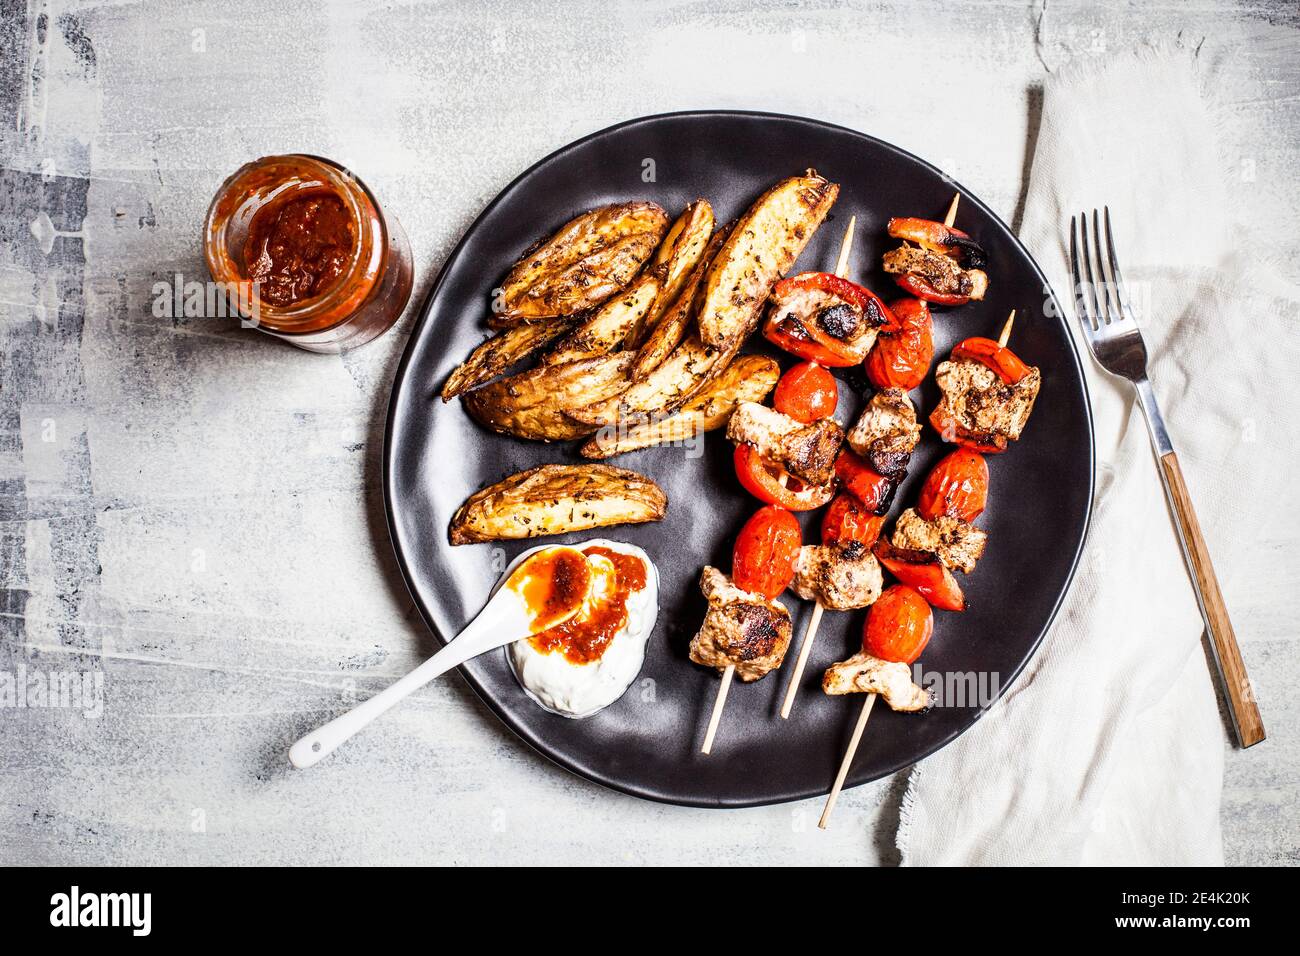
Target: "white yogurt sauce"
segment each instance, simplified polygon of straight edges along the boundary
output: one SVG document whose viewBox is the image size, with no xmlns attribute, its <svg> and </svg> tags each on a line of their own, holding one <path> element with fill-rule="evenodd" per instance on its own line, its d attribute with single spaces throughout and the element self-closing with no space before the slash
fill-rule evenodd
<svg viewBox="0 0 1300 956">
<path fill-rule="evenodd" d="M 529 697 L 546 710 L 570 718 L 588 717 L 619 699 L 637 677 L 643 664 L 646 645 L 657 620 L 659 582 L 657 568 L 647 554 L 636 546 L 606 539 L 594 539 L 569 546 L 580 550 L 597 546 L 639 557 L 646 565 L 646 587 L 628 595 L 626 622 L 606 647 L 599 659 L 585 663 L 572 662 L 560 651 L 542 652 L 527 638 L 507 646 L 507 656 L 514 674 Z M 601 555 L 587 555 L 593 574 L 592 591 L 587 601 L 594 601 L 615 582 L 613 563 Z M 555 545 L 544 545 L 521 553 L 505 571 L 498 588 L 528 556 Z"/>
</svg>

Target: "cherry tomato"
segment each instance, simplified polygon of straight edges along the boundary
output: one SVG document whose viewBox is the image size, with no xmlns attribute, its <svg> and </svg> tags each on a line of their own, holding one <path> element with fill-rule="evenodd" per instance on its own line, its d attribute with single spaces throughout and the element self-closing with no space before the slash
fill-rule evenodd
<svg viewBox="0 0 1300 956">
<path fill-rule="evenodd" d="M 901 582 L 914 588 L 933 606 L 944 610 L 965 611 L 965 600 L 960 588 L 950 571 L 942 564 L 937 555 L 930 552 L 897 548 L 883 540 L 876 543 L 873 552 L 881 564 Z"/>
<path fill-rule="evenodd" d="M 773 403 L 776 410 L 802 423 L 807 424 L 834 414 L 838 400 L 838 392 L 835 378 L 824 368 L 815 362 L 803 362 L 792 367 L 781 377 L 774 392 Z"/>
<path fill-rule="evenodd" d="M 857 541 L 870 548 L 878 539 L 886 517 L 866 511 L 852 494 L 840 493 L 831 503 L 823 518 L 821 531 L 823 545 L 842 545 Z"/>
<path fill-rule="evenodd" d="M 835 463 L 835 473 L 845 490 L 852 494 L 864 510 L 879 515 L 887 512 L 901 475 L 885 476 L 878 473 L 863 459 L 847 447 L 842 450 Z"/>
<path fill-rule="evenodd" d="M 866 653 L 886 661 L 912 664 L 919 658 L 933 632 L 933 616 L 928 603 L 918 591 L 906 585 L 896 584 L 886 588 L 870 609 L 863 629 L 863 648 Z"/>
<path fill-rule="evenodd" d="M 966 304 L 971 300 L 969 295 L 942 293 L 937 290 L 927 281 L 915 273 L 903 273 L 895 277 L 896 284 L 905 291 L 918 298 L 931 303 L 947 306 L 958 306 Z"/>
<path fill-rule="evenodd" d="M 980 337 L 972 337 L 962 341 L 952 350 L 952 359 L 957 360 L 971 360 L 983 364 L 995 372 L 1007 384 L 1016 384 L 1028 374 L 1031 368 L 1010 350 L 991 339 Z"/>
<path fill-rule="evenodd" d="M 865 362 L 865 370 L 870 381 L 878 388 L 901 388 L 909 391 L 921 385 L 927 375 L 934 353 L 931 316 L 928 306 L 920 299 L 904 298 L 890 304 L 891 311 L 896 317 L 901 327 L 897 332 L 880 334 Z"/>
<path fill-rule="evenodd" d="M 743 443 L 737 446 L 733 460 L 738 479 L 744 488 L 760 500 L 768 504 L 777 504 L 791 511 L 806 511 L 824 506 L 834 495 L 834 485 L 829 482 L 825 485 L 809 485 L 789 473 L 781 466 L 763 459 L 751 445 Z"/>
<path fill-rule="evenodd" d="M 998 454 L 1006 451 L 1007 439 L 1004 435 L 992 434 L 979 435 L 971 432 L 960 425 L 948 414 L 946 403 L 941 401 L 935 408 L 929 417 L 930 423 L 944 441 L 953 442 L 963 447 L 985 454 Z"/>
<path fill-rule="evenodd" d="M 974 520 L 986 507 L 988 487 L 988 467 L 983 457 L 971 448 L 959 447 L 939 462 L 928 475 L 919 496 L 917 511 L 926 520 L 947 516 L 969 522 Z"/>
<path fill-rule="evenodd" d="M 788 587 L 795 573 L 795 563 L 802 541 L 799 523 L 790 511 L 775 505 L 769 505 L 760 509 L 746 522 L 736 540 L 733 552 L 733 581 L 741 589 L 774 599 Z"/>
</svg>

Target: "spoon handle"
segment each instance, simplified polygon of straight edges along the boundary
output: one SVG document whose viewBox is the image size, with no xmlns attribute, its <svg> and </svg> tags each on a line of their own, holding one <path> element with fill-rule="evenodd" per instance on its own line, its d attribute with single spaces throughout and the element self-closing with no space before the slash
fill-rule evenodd
<svg viewBox="0 0 1300 956">
<path fill-rule="evenodd" d="M 418 667 L 379 693 L 301 738 L 289 750 L 289 762 L 296 768 L 303 769 L 313 766 L 393 706 L 437 677 L 479 654 L 511 642 L 528 633 L 526 613 L 512 601 L 502 607 L 500 601 L 486 609 L 453 640 Z"/>
</svg>

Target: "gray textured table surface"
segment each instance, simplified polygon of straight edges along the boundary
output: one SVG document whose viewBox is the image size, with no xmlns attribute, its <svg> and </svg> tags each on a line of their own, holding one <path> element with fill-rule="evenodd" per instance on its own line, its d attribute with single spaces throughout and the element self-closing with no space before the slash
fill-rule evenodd
<svg viewBox="0 0 1300 956">
<path fill-rule="evenodd" d="M 1294 4 L 946 3 L 617 3 L 588 8 L 537 3 L 215 3 L 0 3 L 0 668 L 101 674 L 103 714 L 39 707 L 0 710 L 0 862 L 891 862 L 898 779 L 846 793 L 833 831 L 816 831 L 817 802 L 725 813 L 678 809 L 611 794 L 553 768 L 507 733 L 458 678 L 437 682 L 312 773 L 288 772 L 286 743 L 340 707 L 340 692 L 366 695 L 412 666 L 432 645 L 405 594 L 385 534 L 379 476 L 385 399 L 415 311 L 379 343 L 342 358 L 311 355 L 216 321 L 152 318 L 151 285 L 178 272 L 202 280 L 198 223 L 219 181 L 249 157 L 295 150 L 331 156 L 361 172 L 406 226 L 418 260 L 417 300 L 462 230 L 497 191 L 536 158 L 581 135 L 633 115 L 709 105 L 814 115 L 873 133 L 939 163 L 1013 222 L 1032 147 L 1042 76 L 1058 63 L 1151 39 L 1198 45 L 1224 109 L 1223 144 L 1238 168 L 1232 198 L 1297 279 L 1300 243 L 1284 224 L 1300 219 L 1300 17 Z M 1233 607 L 1248 657 L 1267 685 L 1271 741 L 1254 752 L 1229 754 L 1222 819 L 1229 862 L 1296 862 L 1300 832 L 1293 686 L 1300 671 L 1293 616 L 1276 597 L 1286 580 L 1241 595 Z"/>
</svg>

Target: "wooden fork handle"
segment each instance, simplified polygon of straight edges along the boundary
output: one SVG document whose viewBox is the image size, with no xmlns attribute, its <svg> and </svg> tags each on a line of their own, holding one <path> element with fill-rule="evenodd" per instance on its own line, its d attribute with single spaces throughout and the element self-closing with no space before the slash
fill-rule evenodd
<svg viewBox="0 0 1300 956">
<path fill-rule="evenodd" d="M 1175 452 L 1171 451 L 1161 456 L 1160 461 L 1185 549 L 1187 560 L 1221 674 L 1228 706 L 1241 748 L 1247 748 L 1265 739 L 1265 730 L 1207 547 Z"/>
</svg>

